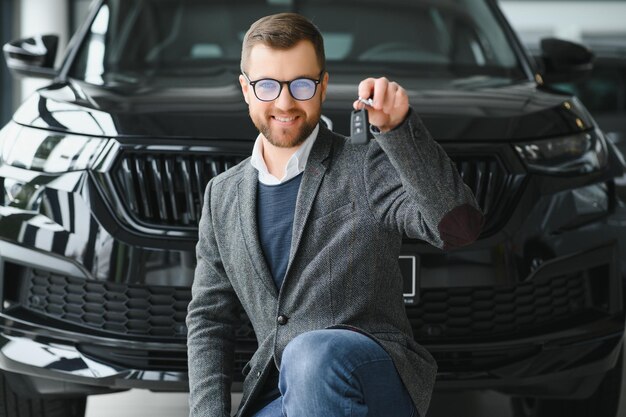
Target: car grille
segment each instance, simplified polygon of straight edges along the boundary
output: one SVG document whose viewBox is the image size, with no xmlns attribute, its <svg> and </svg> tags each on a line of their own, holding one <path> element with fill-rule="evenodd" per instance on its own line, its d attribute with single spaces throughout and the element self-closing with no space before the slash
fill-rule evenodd
<svg viewBox="0 0 626 417">
<path fill-rule="evenodd" d="M 49 325 L 51 319 L 65 324 L 67 329 L 103 336 L 160 342 L 185 343 L 187 332 L 185 321 L 188 303 L 191 299 L 191 290 L 185 287 L 131 285 L 98 281 L 66 276 L 43 270 L 27 268 L 15 265 L 23 281 L 16 295 L 19 304 L 12 307 L 10 315 L 29 321 Z M 78 348 L 86 355 L 132 369 L 185 372 L 187 368 L 187 351 L 150 351 L 121 347 L 106 347 L 82 344 Z M 235 328 L 234 380 L 239 382 L 243 380 L 242 370 L 257 349 L 256 336 L 244 311 L 240 309 L 240 324 Z"/>
<path fill-rule="evenodd" d="M 406 306 L 406 310 L 417 341 L 422 344 L 487 342 L 514 338 L 536 336 L 593 320 L 608 309 L 608 270 L 603 267 L 554 276 L 546 279 L 525 281 L 508 286 L 423 289 L 418 304 Z M 20 284 L 14 290 L 10 290 L 11 307 L 4 313 L 17 318 L 47 326 L 53 323 L 57 327 L 89 334 L 129 340 L 184 344 L 186 336 L 185 319 L 188 304 L 191 298 L 190 289 L 183 287 L 151 286 L 93 281 L 15 265 Z M 87 355 L 133 369 L 180 371 L 186 371 L 186 351 L 140 351 L 120 345 L 115 348 L 81 345 L 80 349 Z M 434 351 L 441 370 L 471 370 L 486 364 L 490 366 L 506 362 L 510 355 L 529 355 L 533 352 L 462 352 L 458 354 Z M 241 371 L 252 356 L 257 347 L 255 334 L 245 313 L 240 309 L 240 323 L 235 330 L 234 381 L 242 380 Z"/>
<path fill-rule="evenodd" d="M 463 339 L 483 340 L 514 335 L 541 333 L 551 326 L 562 324 L 564 319 L 571 319 L 599 308 L 593 301 L 601 299 L 590 295 L 590 291 L 600 292 L 587 284 L 584 274 L 575 273 L 556 277 L 538 282 L 534 280 L 503 287 L 478 287 L 423 289 L 419 303 L 407 306 L 407 313 L 417 340 L 425 343 Z M 20 297 L 21 306 L 34 313 L 99 332 L 133 338 L 156 338 L 161 341 L 182 340 L 186 337 L 185 316 L 191 296 L 189 288 L 177 287 L 132 285 L 86 280 L 28 268 Z M 236 338 L 241 343 L 256 343 L 256 338 L 249 322 L 242 309 L 240 326 L 236 330 Z"/>
<path fill-rule="evenodd" d="M 24 287 L 23 304 L 29 310 L 70 323 L 110 333 L 125 335 L 135 335 L 184 339 L 186 335 L 185 318 L 191 295 L 189 289 L 180 287 L 131 285 L 69 277 L 38 269 L 28 269 L 27 285 Z"/>
<path fill-rule="evenodd" d="M 498 158 L 494 156 L 464 156 L 450 155 L 456 165 L 460 176 L 472 191 L 485 217 L 485 223 L 483 227 L 482 236 L 490 234 L 504 218 L 505 210 L 515 197 L 519 188 L 520 177 L 509 174 Z"/>
<path fill-rule="evenodd" d="M 207 183 L 212 178 L 241 162 L 247 156 L 192 153 L 194 154 L 170 153 L 150 153 L 125 150 L 114 169 L 114 184 L 126 207 L 136 221 L 155 227 L 188 227 L 195 228 L 200 218 L 204 191 Z"/>
<path fill-rule="evenodd" d="M 160 340 L 185 340 L 187 333 L 185 322 L 188 304 L 191 299 L 190 289 L 186 287 L 135 285 L 90 280 L 66 276 L 43 270 L 25 268 L 26 281 L 19 296 L 21 306 L 33 312 L 96 331 L 116 335 L 154 338 Z M 247 343 L 256 342 L 256 338 L 243 310 L 241 310 L 242 324 L 236 329 L 236 336 L 239 341 Z"/>
<path fill-rule="evenodd" d="M 125 150 L 113 170 L 114 183 L 121 200 L 136 222 L 156 228 L 181 227 L 196 227 L 199 220 L 204 189 L 209 180 L 220 173 L 242 161 L 246 157 L 239 155 L 152 153 Z M 486 218 L 483 235 L 488 234 L 494 229 L 502 218 L 510 200 L 515 196 L 519 183 L 516 176 L 510 175 L 497 157 L 488 155 L 484 156 L 471 156 L 451 155 L 463 180 L 472 190 Z"/>
<path fill-rule="evenodd" d="M 407 307 L 407 314 L 411 323 L 416 339 L 434 342 L 442 340 L 449 341 L 456 339 L 496 338 L 513 335 L 519 337 L 532 334 L 591 310 L 589 304 L 586 300 L 589 294 L 583 274 L 572 274 L 559 276 L 542 282 L 528 281 L 511 286 L 493 287 L 475 287 L 432 289 L 422 290 L 420 302 L 414 306 Z"/>
</svg>

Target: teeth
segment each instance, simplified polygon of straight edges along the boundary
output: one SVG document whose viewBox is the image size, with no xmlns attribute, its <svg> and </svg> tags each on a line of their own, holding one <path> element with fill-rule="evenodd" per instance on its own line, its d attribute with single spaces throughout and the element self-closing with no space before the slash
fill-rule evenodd
<svg viewBox="0 0 626 417">
<path fill-rule="evenodd" d="M 295 120 L 295 117 L 287 118 L 283 118 L 275 116 L 275 119 L 281 122 L 289 122 Z"/>
</svg>

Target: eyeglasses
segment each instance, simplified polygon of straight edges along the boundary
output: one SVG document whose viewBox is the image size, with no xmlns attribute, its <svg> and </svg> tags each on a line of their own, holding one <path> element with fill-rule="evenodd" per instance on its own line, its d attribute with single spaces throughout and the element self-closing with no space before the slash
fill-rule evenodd
<svg viewBox="0 0 626 417">
<path fill-rule="evenodd" d="M 276 99 L 280 96 L 284 84 L 286 84 L 291 95 L 295 99 L 301 101 L 309 100 L 315 95 L 317 87 L 320 82 L 325 71 L 321 70 L 318 80 L 303 77 L 288 81 L 279 81 L 271 78 L 267 78 L 251 81 L 245 72 L 242 72 L 248 83 L 252 87 L 256 97 L 261 101 L 268 102 Z"/>
</svg>

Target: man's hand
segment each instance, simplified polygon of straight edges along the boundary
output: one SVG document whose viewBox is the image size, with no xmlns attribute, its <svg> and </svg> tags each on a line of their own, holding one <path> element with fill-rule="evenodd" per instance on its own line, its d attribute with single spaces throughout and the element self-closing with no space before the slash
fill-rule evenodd
<svg viewBox="0 0 626 417">
<path fill-rule="evenodd" d="M 358 89 L 358 94 L 360 98 L 373 98 L 373 107 L 368 107 L 368 117 L 370 124 L 376 127 L 382 132 L 386 132 L 393 129 L 403 122 L 407 115 L 409 110 L 409 103 L 408 96 L 405 90 L 395 82 L 390 82 L 386 77 L 376 79 L 372 78 L 368 78 L 360 82 Z M 352 105 L 357 110 L 362 108 L 366 105 L 357 99 Z"/>
</svg>

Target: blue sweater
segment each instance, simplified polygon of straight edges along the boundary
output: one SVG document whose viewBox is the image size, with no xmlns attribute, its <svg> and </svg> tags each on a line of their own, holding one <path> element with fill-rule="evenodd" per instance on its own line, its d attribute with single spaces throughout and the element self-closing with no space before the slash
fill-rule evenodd
<svg viewBox="0 0 626 417">
<path fill-rule="evenodd" d="M 297 196 L 302 178 L 301 174 L 280 185 L 267 185 L 259 183 L 257 194 L 257 220 L 259 236 L 262 249 L 277 289 L 281 287 L 286 271 L 289 258 L 292 235 L 293 222 Z"/>
</svg>

